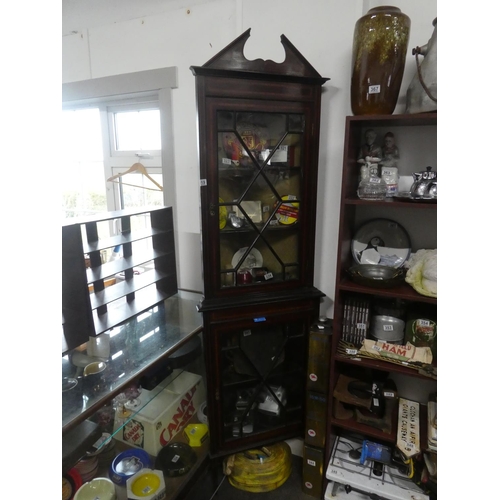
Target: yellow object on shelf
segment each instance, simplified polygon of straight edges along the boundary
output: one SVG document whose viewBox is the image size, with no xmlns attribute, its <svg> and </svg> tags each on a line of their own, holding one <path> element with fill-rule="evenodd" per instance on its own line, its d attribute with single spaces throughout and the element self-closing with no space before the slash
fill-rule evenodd
<svg viewBox="0 0 500 500">
<path fill-rule="evenodd" d="M 228 215 L 226 206 L 221 205 L 219 208 L 219 228 L 222 229 L 226 226 L 227 219 L 227 215 Z M 219 197 L 219 202 L 220 204 L 225 203 L 223 199 Z"/>
<path fill-rule="evenodd" d="M 293 224 L 298 221 L 299 207 L 299 203 L 296 201 L 291 201 L 298 199 L 293 195 L 282 196 L 282 201 L 286 201 L 286 203 L 282 203 L 279 207 L 276 213 L 276 217 L 280 224 L 287 225 Z"/>
<path fill-rule="evenodd" d="M 276 444 L 250 450 L 232 455 L 226 458 L 224 462 L 224 474 L 228 476 L 228 479 L 231 485 L 242 490 L 252 492 L 265 492 L 274 490 L 278 488 L 287 480 L 291 473 L 291 450 L 289 446 L 286 442 L 281 442 Z"/>
<path fill-rule="evenodd" d="M 184 430 L 184 434 L 188 440 L 188 444 L 192 447 L 201 447 L 203 443 L 208 437 L 208 425 L 201 423 L 187 425 Z"/>
</svg>

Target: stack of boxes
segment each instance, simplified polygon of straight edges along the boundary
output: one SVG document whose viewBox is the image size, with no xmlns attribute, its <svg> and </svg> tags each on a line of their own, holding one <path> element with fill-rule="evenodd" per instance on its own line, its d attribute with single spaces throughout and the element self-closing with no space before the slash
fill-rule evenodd
<svg viewBox="0 0 500 500">
<path fill-rule="evenodd" d="M 332 320 L 321 317 L 316 324 L 312 325 L 309 334 L 309 350 L 306 391 L 306 415 L 303 460 L 302 487 L 303 492 L 316 498 L 322 498 L 323 490 L 323 467 L 324 463 L 327 426 L 327 409 L 332 329 Z"/>
</svg>

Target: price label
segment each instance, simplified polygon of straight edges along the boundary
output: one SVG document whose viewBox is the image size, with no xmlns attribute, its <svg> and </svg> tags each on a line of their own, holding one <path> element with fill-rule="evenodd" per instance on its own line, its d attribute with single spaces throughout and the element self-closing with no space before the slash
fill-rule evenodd
<svg viewBox="0 0 500 500">
<path fill-rule="evenodd" d="M 368 94 L 377 94 L 381 92 L 381 86 L 379 85 L 370 85 L 368 88 Z"/>
<path fill-rule="evenodd" d="M 381 183 L 381 179 L 377 177 L 371 177 L 369 180 L 369 182 L 373 184 L 377 184 Z"/>
<path fill-rule="evenodd" d="M 223 158 L 222 161 L 222 163 L 227 165 L 231 165 L 231 159 L 225 158 Z"/>
<path fill-rule="evenodd" d="M 356 349 L 346 349 L 346 353 L 349 355 L 356 355 L 358 352 L 358 350 Z"/>
<path fill-rule="evenodd" d="M 386 331 L 393 331 L 393 325 L 383 325 L 383 330 Z"/>
<path fill-rule="evenodd" d="M 271 272 L 267 273 L 264 276 L 265 280 L 269 280 L 273 278 L 273 273 Z"/>
<path fill-rule="evenodd" d="M 357 328 L 361 330 L 366 330 L 366 324 L 362 323 L 357 323 Z"/>
<path fill-rule="evenodd" d="M 428 320 L 421 319 L 417 320 L 417 325 L 421 326 L 426 327 L 430 326 L 431 322 Z"/>
<path fill-rule="evenodd" d="M 251 335 L 251 330 L 247 330 L 243 331 L 243 336 L 247 336 Z"/>
</svg>

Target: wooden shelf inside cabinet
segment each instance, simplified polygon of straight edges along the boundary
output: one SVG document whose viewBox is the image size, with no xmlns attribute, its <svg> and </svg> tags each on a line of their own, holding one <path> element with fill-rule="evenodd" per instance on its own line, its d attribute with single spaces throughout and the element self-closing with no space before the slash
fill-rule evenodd
<svg viewBox="0 0 500 500">
<path fill-rule="evenodd" d="M 409 285 L 405 283 L 393 288 L 376 288 L 364 286 L 353 282 L 347 278 L 343 278 L 339 284 L 339 290 L 358 293 L 361 294 L 400 299 L 415 302 L 427 303 L 437 305 L 437 298 L 426 296 L 418 293 Z"/>
<path fill-rule="evenodd" d="M 352 123 L 356 124 L 363 123 L 368 123 L 371 127 L 384 126 L 384 127 L 403 126 L 435 125 L 437 124 L 437 112 L 425 112 L 427 113 L 405 114 L 379 115 L 364 115 L 348 116 L 347 120 Z"/>
<path fill-rule="evenodd" d="M 331 422 L 332 426 L 351 432 L 357 433 L 378 441 L 382 441 L 390 444 L 395 445 L 397 441 L 397 435 L 398 413 L 399 409 L 397 403 L 393 409 L 392 420 L 391 433 L 386 433 L 374 427 L 356 422 L 354 419 L 338 419 L 332 417 Z M 428 437 L 427 426 L 427 406 L 421 404 L 419 405 L 420 411 L 419 419 L 420 425 L 420 446 L 421 450 L 426 450 Z"/>
<path fill-rule="evenodd" d="M 437 210 L 437 202 L 429 202 L 407 201 L 401 200 L 397 198 L 387 198 L 383 200 L 363 200 L 358 198 L 350 197 L 346 197 L 344 201 L 345 205 L 352 205 L 378 207 L 404 208 L 419 209 L 433 210 Z"/>
<path fill-rule="evenodd" d="M 420 373 L 418 369 L 404 366 L 386 361 L 374 359 L 344 356 L 338 353 L 333 356 L 336 363 L 337 362 L 352 365 L 358 367 L 387 372 L 396 373 L 429 380 L 433 378 L 432 377 L 423 373 Z"/>
</svg>

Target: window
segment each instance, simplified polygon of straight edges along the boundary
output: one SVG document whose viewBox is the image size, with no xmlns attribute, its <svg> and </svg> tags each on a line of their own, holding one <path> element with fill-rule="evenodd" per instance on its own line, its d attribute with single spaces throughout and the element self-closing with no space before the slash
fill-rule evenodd
<svg viewBox="0 0 500 500">
<path fill-rule="evenodd" d="M 135 98 L 121 102 L 96 102 L 92 106 L 75 104 L 63 107 L 63 143 L 62 147 L 65 160 L 64 166 L 62 206 L 64 218 L 86 216 L 109 210 L 163 205 L 161 155 L 161 128 L 159 104 L 157 100 Z M 139 164 L 140 169 L 131 173 L 127 173 L 132 166 Z M 111 177 L 114 181 L 108 182 Z"/>
<path fill-rule="evenodd" d="M 62 219 L 87 216 L 107 210 L 106 193 L 102 137 L 100 123 L 100 113 L 97 107 L 85 109 L 70 109 L 62 112 L 62 134 L 61 147 L 63 162 L 63 168 L 61 173 L 62 197 Z"/>
<path fill-rule="evenodd" d="M 135 202 L 144 205 L 156 205 L 158 199 L 162 199 L 161 205 L 172 206 L 175 214 L 176 209 L 175 176 L 175 165 L 172 145 L 172 90 L 178 87 L 177 67 L 161 68 L 67 83 L 62 84 L 62 100 L 64 109 L 70 109 L 75 106 L 80 109 L 99 108 L 101 134 L 108 127 L 109 115 L 99 107 L 106 101 L 108 107 L 135 104 L 144 109 L 151 108 L 146 102 L 155 102 L 160 116 L 160 134 L 162 146 L 156 159 L 147 157 L 144 144 L 141 150 L 133 151 L 134 155 L 125 158 L 112 154 L 109 138 L 102 141 L 104 172 L 103 184 L 106 190 L 106 210 L 113 210 L 121 207 L 120 200 L 121 199 L 126 207 Z M 111 176 L 125 172 L 132 164 L 132 160 L 141 162 L 147 168 L 149 175 L 163 186 L 163 192 L 137 188 L 122 184 L 123 194 L 120 198 L 120 185 L 105 182 Z M 143 176 L 122 176 L 122 182 L 129 177 L 136 182 Z M 94 125 L 97 130 L 100 126 Z M 102 211 L 99 205 L 97 210 Z"/>
<path fill-rule="evenodd" d="M 113 153 L 114 155 L 138 151 L 151 150 L 158 154 L 161 153 L 160 112 L 157 107 L 147 108 L 144 104 L 143 106 L 125 107 L 117 108 L 115 107 L 109 108 L 110 118 L 115 134 L 113 142 Z"/>
<path fill-rule="evenodd" d="M 145 168 L 147 175 L 130 173 L 118 179 L 114 186 L 113 198 L 116 209 L 131 208 L 138 208 L 146 206 L 163 206 L 163 195 L 161 189 L 163 185 L 161 152 L 162 148 L 161 137 L 161 122 L 159 105 L 158 101 L 146 98 L 139 101 L 134 100 L 123 103 L 114 103 L 106 107 L 107 119 L 109 134 L 109 163 L 111 176 L 125 173 L 132 165 L 139 163 Z"/>
</svg>

